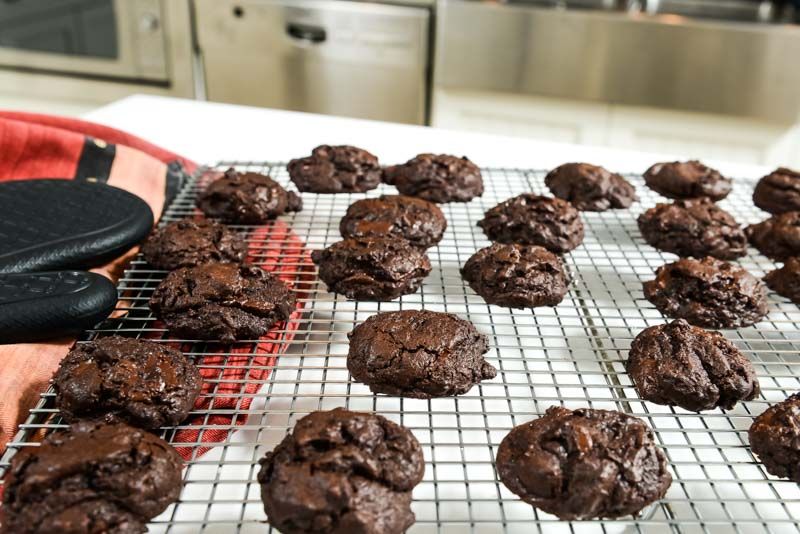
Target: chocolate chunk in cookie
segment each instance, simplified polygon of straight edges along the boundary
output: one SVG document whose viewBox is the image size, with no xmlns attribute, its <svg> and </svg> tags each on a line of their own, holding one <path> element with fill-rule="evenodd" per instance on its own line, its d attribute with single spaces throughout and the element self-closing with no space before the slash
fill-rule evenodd
<svg viewBox="0 0 800 534">
<path fill-rule="evenodd" d="M 523 309 L 544 306 L 555 306 L 561 302 L 568 290 L 569 282 L 561 259 L 544 247 L 496 243 L 488 247 L 479 250 L 469 258 L 461 270 L 462 276 L 474 291 L 483 297 L 487 303 L 506 307 Z"/>
<path fill-rule="evenodd" d="M 256 266 L 225 263 L 210 263 L 191 268 L 183 268 L 170 272 L 154 292 L 150 300 L 150 307 L 156 315 L 166 323 L 172 335 L 192 339 L 215 340 L 228 343 L 241 339 L 257 339 L 264 334 L 277 322 L 287 320 L 295 307 L 295 296 L 280 279 Z"/>
<path fill-rule="evenodd" d="M 53 387 L 56 394 L 55 403 L 67 423 L 82 419 L 103 420 L 110 422 L 123 421 L 140 428 L 151 429 L 177 424 L 184 420 L 193 406 L 202 386 L 202 379 L 198 370 L 182 353 L 163 344 L 143 340 L 111 336 L 78 345 L 72 349 L 62 361 L 53 378 Z"/>
<path fill-rule="evenodd" d="M 156 269 L 173 270 L 182 267 L 189 267 L 210 262 L 233 262 L 238 263 L 244 261 L 247 251 L 247 246 L 243 238 L 224 225 L 205 219 L 192 220 L 188 219 L 170 223 L 154 231 L 141 248 L 145 260 Z"/>
<path fill-rule="evenodd" d="M 287 167 L 291 180 L 301 192 L 324 193 L 345 193 L 362 192 L 374 189 L 381 183 L 382 171 L 377 157 L 363 149 L 345 145 L 338 146 L 320 145 L 313 150 L 311 156 L 291 160 Z"/>
<path fill-rule="evenodd" d="M 620 175 L 609 171 L 602 167 L 584 163 L 567 163 L 556 168 L 548 173 L 545 178 L 545 183 L 555 197 L 571 202 L 578 209 L 584 211 L 604 211 L 610 209 L 628 208 L 632 203 L 638 200 L 634 187 Z"/>
<path fill-rule="evenodd" d="M 425 252 L 413 246 L 404 239 L 388 238 L 350 238 L 336 243 L 323 250 L 312 251 L 312 258 L 319 268 L 319 277 L 327 286 L 329 291 L 342 294 L 348 298 L 354 300 L 388 301 L 417 291 L 425 277 L 431 272 L 431 264 Z"/>
<path fill-rule="evenodd" d="M 745 231 L 750 243 L 762 253 L 769 258 L 781 261 L 793 256 L 800 256 L 800 211 L 794 211 L 779 214 L 759 223 L 748 226 Z"/>
<path fill-rule="evenodd" d="M 683 259 L 657 268 L 655 279 L 644 283 L 644 296 L 660 311 L 668 317 L 684 319 L 694 325 L 709 328 L 737 328 L 751 325 L 761 320 L 768 312 L 766 296 L 766 288 L 762 282 L 743 269 L 727 262 L 708 257 L 701 260 L 691 259 Z"/>
<path fill-rule="evenodd" d="M 436 203 L 459 202 L 467 202 L 483 194 L 484 188 L 480 169 L 466 157 L 459 158 L 451 155 L 420 154 L 404 164 L 392 166 L 384 169 L 383 179 L 385 183 L 395 186 L 401 194 L 419 197 Z"/>
<path fill-rule="evenodd" d="M 569 252 L 582 243 L 584 236 L 584 226 L 578 210 L 568 202 L 560 199 L 541 196 L 531 193 L 524 193 L 500 203 L 487 211 L 483 219 L 477 223 L 491 241 L 503 243 L 515 243 L 527 245 L 537 245 L 559 254 Z"/>
<path fill-rule="evenodd" d="M 768 287 L 780 295 L 789 299 L 796 304 L 800 304 L 800 258 L 796 257 L 786 258 L 783 267 L 771 271 L 764 276 L 764 280 Z"/>
<path fill-rule="evenodd" d="M 732 188 L 732 180 L 722 175 L 715 169 L 709 167 L 696 160 L 682 162 L 657 163 L 648 169 L 643 176 L 646 185 L 661 195 L 673 199 L 688 199 L 706 197 L 716 202 L 727 197 Z"/>
<path fill-rule="evenodd" d="M 800 211 L 800 172 L 785 168 L 779 168 L 768 175 L 761 178 L 754 189 L 753 198 L 754 204 L 761 209 L 773 214 L 778 214 L 793 211 Z"/>
<path fill-rule="evenodd" d="M 641 398 L 657 404 L 680 407 L 695 412 L 721 407 L 727 409 L 733 408 L 737 402 L 751 400 L 757 396 L 760 390 L 755 370 L 749 360 L 730 342 L 720 334 L 689 325 L 685 320 L 679 319 L 671 323 L 647 328 L 637 335 L 631 346 L 626 368 Z"/>
<path fill-rule="evenodd" d="M 403 238 L 416 247 L 427 248 L 437 244 L 441 239 L 448 224 L 440 208 L 435 204 L 420 198 L 400 195 L 384 195 L 378 198 L 362 199 L 350 205 L 339 226 L 341 234 L 344 238 Z"/>
<path fill-rule="evenodd" d="M 720 208 L 708 198 L 679 200 L 671 204 L 658 204 L 638 216 L 638 226 L 646 242 L 657 249 L 684 257 L 699 257 L 711 256 L 721 259 L 734 259 L 745 255 L 747 251 L 747 239 L 741 227 L 729 213 Z"/>
<path fill-rule="evenodd" d="M 303 417 L 277 447 L 262 459 L 258 480 L 261 486 L 261 496 L 270 525 L 286 534 L 330 534 L 351 532 L 365 534 L 401 534 L 415 522 L 415 516 L 411 510 L 412 490 L 423 478 L 424 464 L 421 446 L 409 430 L 376 414 L 349 411 L 341 408 L 328 411 L 317 411 Z"/>
<path fill-rule="evenodd" d="M 752 451 L 756 454 L 769 473 L 775 476 L 789 479 L 800 484 L 800 434 L 800 394 L 794 394 L 783 401 L 771 406 L 754 420 L 749 430 L 749 440 Z"/>
<path fill-rule="evenodd" d="M 181 471 L 183 463 L 181 457 L 168 443 L 147 431 L 122 424 L 105 424 L 83 422 L 72 425 L 69 429 L 50 434 L 39 447 L 22 448 L 12 459 L 4 480 L 2 515 L 3 532 L 21 534 L 49 532 L 74 534 L 127 533 L 146 533 L 146 524 L 178 499 L 182 484 Z"/>
<path fill-rule="evenodd" d="M 368 385 L 373 392 L 415 398 L 427 398 L 459 395 L 465 393 L 482 380 L 493 379 L 497 370 L 482 357 L 488 350 L 487 338 L 477 331 L 472 323 L 450 314 L 423 310 L 405 310 L 374 315 L 358 326 L 349 334 L 350 348 L 347 360 L 347 366 L 354 380 Z"/>
<path fill-rule="evenodd" d="M 228 169 L 223 176 L 210 184 L 198 197 L 197 205 L 207 216 L 219 218 L 226 223 L 255 225 L 264 223 L 286 213 L 302 211 L 302 200 L 295 192 L 289 192 L 276 182 L 267 176 L 252 172 L 240 173 L 233 169 Z"/>
<path fill-rule="evenodd" d="M 655 444 L 652 431 L 642 420 L 616 411 L 589 409 L 570 410 L 560 407 L 550 407 L 544 416 L 513 428 L 500 444 L 496 461 L 497 472 L 505 486 L 524 501 L 563 520 L 619 517 L 636 514 L 648 505 L 664 497 L 672 481 L 663 451 Z"/>
</svg>

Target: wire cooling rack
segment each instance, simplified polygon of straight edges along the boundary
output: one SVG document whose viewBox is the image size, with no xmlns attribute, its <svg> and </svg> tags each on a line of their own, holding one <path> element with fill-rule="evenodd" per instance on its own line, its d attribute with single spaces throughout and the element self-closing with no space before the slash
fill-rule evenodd
<svg viewBox="0 0 800 534">
<path fill-rule="evenodd" d="M 639 176 L 630 176 L 642 200 L 630 209 L 582 214 L 586 227 L 585 243 L 564 257 L 573 279 L 570 292 L 558 307 L 514 310 L 488 305 L 462 282 L 458 268 L 478 249 L 490 243 L 475 225 L 487 208 L 526 190 L 546 194 L 542 171 L 488 169 L 484 171 L 486 193 L 468 204 L 442 204 L 449 226 L 441 243 L 428 251 L 433 268 L 419 292 L 388 303 L 351 302 L 329 293 L 315 276 L 302 278 L 300 252 L 281 252 L 270 259 L 299 276 L 295 288 L 306 306 L 295 323 L 295 336 L 278 358 L 262 366 L 272 372 L 256 393 L 239 395 L 252 401 L 248 408 L 215 409 L 216 387 L 212 389 L 209 408 L 191 414 L 203 418 L 203 430 L 238 430 L 220 442 L 205 439 L 202 432 L 192 441 L 175 440 L 184 426 L 163 430 L 164 438 L 191 451 L 184 475 L 186 483 L 179 502 L 149 525 L 152 532 L 187 533 L 260 533 L 268 530 L 256 479 L 258 459 L 277 444 L 297 420 L 311 411 L 339 406 L 377 412 L 410 428 L 423 446 L 426 462 L 425 480 L 414 490 L 413 508 L 417 518 L 411 533 L 529 533 L 660 532 L 702 533 L 798 532 L 800 528 L 800 490 L 797 484 L 769 476 L 750 451 L 746 434 L 754 415 L 800 389 L 800 309 L 786 300 L 771 294 L 769 316 L 757 326 L 725 333 L 753 362 L 761 382 L 762 396 L 729 410 L 716 410 L 699 414 L 639 401 L 623 366 L 631 340 L 642 329 L 665 321 L 642 295 L 642 281 L 650 279 L 657 267 L 676 258 L 644 244 L 635 221 L 639 213 L 663 199 L 644 187 Z M 497 447 L 510 428 L 541 415 L 551 405 L 619 410 L 646 419 L 667 454 L 674 481 L 665 499 L 645 510 L 639 517 L 565 523 L 516 499 L 498 480 L 493 465 Z M 491 341 L 487 359 L 498 368 L 498 376 L 457 397 L 419 401 L 372 394 L 365 385 L 350 382 L 345 362 L 348 331 L 377 311 L 422 308 L 449 312 L 471 320 Z M 114 333 L 174 341 L 155 322 L 145 302 L 163 274 L 137 258 L 121 282 L 126 315 L 88 332 L 87 338 Z M 321 195 L 303 194 L 304 211 L 281 218 L 313 250 L 339 241 L 338 224 L 348 205 L 358 199 L 396 191 L 383 186 L 365 194 Z M 50 392 L 46 392 L 23 426 L 0 463 L 2 470 L 17 449 L 34 444 L 36 436 L 60 426 Z M 766 218 L 751 202 L 752 182 L 737 179 L 732 195 L 720 204 L 745 225 Z M 192 215 L 202 179 L 189 182 L 164 215 L 165 222 Z M 265 173 L 290 186 L 283 163 L 223 162 L 217 168 L 233 167 Z M 738 263 L 759 276 L 776 266 L 753 250 Z M 187 353 L 202 367 L 224 366 L 227 359 L 208 361 L 207 344 L 192 343 Z M 228 424 L 210 424 L 211 417 L 222 414 L 233 418 Z M 250 243 L 268 252 L 271 242 Z"/>
</svg>

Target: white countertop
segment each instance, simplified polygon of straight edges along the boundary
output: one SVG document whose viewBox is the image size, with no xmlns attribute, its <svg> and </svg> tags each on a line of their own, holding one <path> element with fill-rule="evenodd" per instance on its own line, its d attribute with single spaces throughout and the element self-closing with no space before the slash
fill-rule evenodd
<svg viewBox="0 0 800 534">
<path fill-rule="evenodd" d="M 352 144 L 374 152 L 384 164 L 402 162 L 422 152 L 448 153 L 467 156 L 481 166 L 547 169 L 569 161 L 582 161 L 602 165 L 619 172 L 643 172 L 650 164 L 660 161 L 680 158 L 681 154 L 657 154 L 582 145 L 577 145 L 388 123 L 151 96 L 136 95 L 116 102 L 87 114 L 84 118 L 124 130 L 201 163 L 212 163 L 221 160 L 264 161 L 286 161 L 292 158 L 306 155 L 316 146 L 322 144 Z M 769 169 L 763 167 L 707 160 L 707 163 L 732 176 L 758 178 Z"/>
</svg>

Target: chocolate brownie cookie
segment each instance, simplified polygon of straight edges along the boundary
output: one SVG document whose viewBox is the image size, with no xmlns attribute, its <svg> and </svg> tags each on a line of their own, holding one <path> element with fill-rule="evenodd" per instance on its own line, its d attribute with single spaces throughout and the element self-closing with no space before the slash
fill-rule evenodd
<svg viewBox="0 0 800 534">
<path fill-rule="evenodd" d="M 411 509 L 412 491 L 424 475 L 423 453 L 419 443 L 409 430 L 376 414 L 349 411 L 341 408 L 328 411 L 317 411 L 303 417 L 277 447 L 262 459 L 258 480 L 261 486 L 261 496 L 270 525 L 286 534 L 330 534 L 351 532 L 365 534 L 401 534 L 414 523 L 415 517 Z"/>
<path fill-rule="evenodd" d="M 241 339 L 256 339 L 263 335 L 277 322 L 287 320 L 294 309 L 296 299 L 294 295 L 281 280 L 257 266 L 222 263 L 208 263 L 192 268 L 183 268 L 170 272 L 154 292 L 150 300 L 150 307 L 157 316 L 165 322 L 172 335 L 192 339 L 215 340 L 228 343 Z"/>
<path fill-rule="evenodd" d="M 401 194 L 419 197 L 436 203 L 459 202 L 467 202 L 483 194 L 484 188 L 480 169 L 466 157 L 459 158 L 451 155 L 420 154 L 404 164 L 388 167 L 384 170 L 383 179 L 385 183 L 395 186 Z"/>
<path fill-rule="evenodd" d="M 268 176 L 251 172 L 241 173 L 229 168 L 223 176 L 210 184 L 198 197 L 197 205 L 207 216 L 219 218 L 227 223 L 255 225 L 264 223 L 288 212 L 296 212 L 302 210 L 302 200 L 295 192 L 289 192 Z"/>
<path fill-rule="evenodd" d="M 338 146 L 320 145 L 313 150 L 311 156 L 291 160 L 287 167 L 291 180 L 301 192 L 322 193 L 344 193 L 363 192 L 374 189 L 381 183 L 382 170 L 377 157 L 363 149 L 345 145 Z"/>
<path fill-rule="evenodd" d="M 319 277 L 327 286 L 329 291 L 342 294 L 348 298 L 354 300 L 388 301 L 417 291 L 423 280 L 431 271 L 431 264 L 425 252 L 413 246 L 404 239 L 388 238 L 350 238 L 336 243 L 325 249 L 312 252 L 312 260 L 319 266 Z"/>
<path fill-rule="evenodd" d="M 754 189 L 753 198 L 754 204 L 761 209 L 773 214 L 778 214 L 790 211 L 800 211 L 800 173 L 787 168 L 779 168 L 768 175 L 761 178 Z"/>
<path fill-rule="evenodd" d="M 800 304 L 800 258 L 796 257 L 786 258 L 783 267 L 771 271 L 764 276 L 764 280 L 768 287 L 780 295 L 789 299 L 796 304 Z"/>
<path fill-rule="evenodd" d="M 644 172 L 643 177 L 646 185 L 651 189 L 664 196 L 673 199 L 687 199 L 705 197 L 715 202 L 723 199 L 728 196 L 732 188 L 732 180 L 722 175 L 715 169 L 709 167 L 696 160 L 682 162 L 656 163 Z"/>
<path fill-rule="evenodd" d="M 684 257 L 700 257 L 711 256 L 721 259 L 734 259 L 745 255 L 747 251 L 747 239 L 744 232 L 732 216 L 707 198 L 679 200 L 671 204 L 658 204 L 638 216 L 638 226 L 646 242 L 657 249 Z"/>
<path fill-rule="evenodd" d="M 520 309 L 544 306 L 555 306 L 561 302 L 568 290 L 569 282 L 561 259 L 553 253 L 542 247 L 513 244 L 495 244 L 479 250 L 469 258 L 461 270 L 461 275 L 474 291 L 490 304 Z"/>
<path fill-rule="evenodd" d="M 122 424 L 105 424 L 82 422 L 73 425 L 67 430 L 54 433 L 45 438 L 40 447 L 23 448 L 13 457 L 5 478 L 2 512 L 2 532 L 18 534 L 50 532 L 62 534 L 142 533 L 147 531 L 145 524 L 178 499 L 182 485 L 181 472 L 183 462 L 178 454 L 169 444 L 149 432 Z"/>
<path fill-rule="evenodd" d="M 182 353 L 163 344 L 143 340 L 111 336 L 75 346 L 62 361 L 53 378 L 53 386 L 56 394 L 55 403 L 65 421 L 70 422 L 82 419 L 105 420 L 109 422 L 123 421 L 145 429 L 154 429 L 168 425 L 175 425 L 184 420 L 193 406 L 202 386 L 202 379 L 198 370 Z"/>
<path fill-rule="evenodd" d="M 344 238 L 370 238 L 391 237 L 404 239 L 416 247 L 427 248 L 437 244 L 441 239 L 447 226 L 446 220 L 440 208 L 435 204 L 420 198 L 398 195 L 384 195 L 378 198 L 362 199 L 350 205 L 339 226 L 341 234 Z"/>
<path fill-rule="evenodd" d="M 794 211 L 779 214 L 759 223 L 748 226 L 745 231 L 750 243 L 762 253 L 769 258 L 781 261 L 787 258 L 800 255 L 800 211 Z"/>
<path fill-rule="evenodd" d="M 730 409 L 739 401 L 748 401 L 756 397 L 760 390 L 755 370 L 749 360 L 730 342 L 719 333 L 704 330 L 690 325 L 682 318 L 668 324 L 650 327 L 638 334 L 632 343 L 626 367 L 640 397 L 656 404 L 681 407 L 687 410 L 698 412 L 719 407 Z"/>
<path fill-rule="evenodd" d="M 638 200 L 634 187 L 620 175 L 609 171 L 602 167 L 584 163 L 566 163 L 552 170 L 545 176 L 545 183 L 555 197 L 571 202 L 577 209 L 584 211 L 604 211 L 610 209 L 628 208 L 632 203 Z"/>
<path fill-rule="evenodd" d="M 655 279 L 644 283 L 644 295 L 657 309 L 668 317 L 685 319 L 693 325 L 709 328 L 736 328 L 749 326 L 761 320 L 768 312 L 766 296 L 766 288 L 763 283 L 742 268 L 711 257 L 700 259 L 683 259 L 657 268 Z"/>
<path fill-rule="evenodd" d="M 487 211 L 482 220 L 477 223 L 491 241 L 503 243 L 515 243 L 527 245 L 537 245 L 559 254 L 569 252 L 582 243 L 584 236 L 584 226 L 578 210 L 569 203 L 560 199 L 541 196 L 531 193 L 525 193 L 502 202 Z"/>
<path fill-rule="evenodd" d="M 156 269 L 173 270 L 182 267 L 189 267 L 209 262 L 243 262 L 246 256 L 247 246 L 244 239 L 224 225 L 208 220 L 200 219 L 198 220 L 183 220 L 170 223 L 163 227 L 154 231 L 142 246 L 141 250 L 146 261 Z"/>
<path fill-rule="evenodd" d="M 531 505 L 565 520 L 600 518 L 615 518 L 636 514 L 648 505 L 664 497 L 672 481 L 663 451 L 655 444 L 652 431 L 642 420 L 616 411 L 588 409 L 569 410 L 561 407 L 550 407 L 544 416 L 513 428 L 500 444 L 495 462 L 498 475 L 507 488 Z"/>
<path fill-rule="evenodd" d="M 754 420 L 749 430 L 749 440 L 752 450 L 764 465 L 768 473 L 800 483 L 800 433 L 800 394 L 794 394 L 783 401 L 771 406 Z"/>
<path fill-rule="evenodd" d="M 347 365 L 354 380 L 368 385 L 373 392 L 415 398 L 427 398 L 459 395 L 465 393 L 482 380 L 493 379 L 497 370 L 482 357 L 488 350 L 487 339 L 469 322 L 450 314 L 423 310 L 404 310 L 373 315 L 349 334 L 350 344 Z"/>
</svg>

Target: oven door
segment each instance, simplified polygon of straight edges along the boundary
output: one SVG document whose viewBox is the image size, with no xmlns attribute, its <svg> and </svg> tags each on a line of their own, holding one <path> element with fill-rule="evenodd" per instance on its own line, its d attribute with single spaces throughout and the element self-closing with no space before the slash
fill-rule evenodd
<svg viewBox="0 0 800 534">
<path fill-rule="evenodd" d="M 164 29 L 164 3 L 172 0 L 46 0 L 0 0 L 0 67 L 45 72 L 66 73 L 96 77 L 143 81 L 166 82 L 168 78 Z"/>
</svg>

